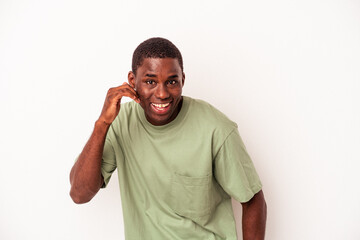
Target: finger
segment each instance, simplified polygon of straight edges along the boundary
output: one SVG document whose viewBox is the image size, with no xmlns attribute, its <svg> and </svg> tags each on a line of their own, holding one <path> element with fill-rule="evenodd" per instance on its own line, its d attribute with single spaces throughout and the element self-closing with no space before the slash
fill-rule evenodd
<svg viewBox="0 0 360 240">
<path fill-rule="evenodd" d="M 128 87 L 132 90 L 133 90 L 136 96 L 138 97 L 138 94 L 134 87 L 132 87 L 129 83 L 125 82 L 124 81 L 123 85 Z"/>
<path fill-rule="evenodd" d="M 125 82 L 119 87 L 119 89 L 124 88 L 129 89 L 134 94 L 135 98 L 131 98 L 134 100 L 138 103 L 140 103 L 140 99 L 138 94 L 137 92 L 129 83 Z"/>
<path fill-rule="evenodd" d="M 134 94 L 137 98 L 138 96 L 138 95 L 134 88 L 126 82 L 123 83 L 123 84 L 117 87 L 113 88 L 114 90 L 115 91 L 126 88 L 126 89 L 130 89 Z"/>
<path fill-rule="evenodd" d="M 132 99 L 138 103 L 140 103 L 140 99 L 138 97 L 136 92 L 132 89 L 128 87 L 121 87 L 123 88 L 119 88 L 113 89 L 112 93 L 110 95 L 111 98 L 115 98 L 116 100 L 117 101 L 124 96 L 128 97 Z"/>
</svg>

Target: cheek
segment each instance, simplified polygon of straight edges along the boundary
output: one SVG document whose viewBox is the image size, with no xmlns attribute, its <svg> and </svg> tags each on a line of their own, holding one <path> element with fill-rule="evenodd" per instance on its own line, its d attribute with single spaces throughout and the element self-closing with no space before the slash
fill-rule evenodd
<svg viewBox="0 0 360 240">
<path fill-rule="evenodd" d="M 141 88 L 137 88 L 137 92 L 139 97 L 141 101 L 145 100 L 151 96 L 151 91 L 148 89 Z"/>
<path fill-rule="evenodd" d="M 174 88 L 176 89 L 172 89 L 171 94 L 174 96 L 181 96 L 182 92 L 182 88 Z"/>
</svg>

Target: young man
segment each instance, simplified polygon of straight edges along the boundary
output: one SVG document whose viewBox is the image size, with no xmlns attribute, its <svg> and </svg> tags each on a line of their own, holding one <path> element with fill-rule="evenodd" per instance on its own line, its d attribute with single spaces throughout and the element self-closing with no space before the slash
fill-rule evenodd
<svg viewBox="0 0 360 240">
<path fill-rule="evenodd" d="M 70 173 L 71 190 L 70 195 L 75 203 L 85 203 L 91 200 L 101 187 L 106 187 L 113 171 L 117 168 L 124 216 L 125 234 L 127 240 L 195 239 L 218 240 L 222 239 L 233 240 L 237 239 L 234 217 L 231 202 L 231 196 L 243 204 L 243 240 L 256 239 L 265 239 L 266 205 L 262 191 L 262 186 L 251 160 L 239 135 L 236 123 L 232 122 L 223 114 L 206 102 L 181 95 L 185 79 L 181 52 L 169 41 L 162 38 L 151 38 L 140 44 L 133 53 L 132 70 L 128 75 L 128 82 L 109 90 L 100 117 L 95 123 L 93 133 L 79 156 Z M 123 96 L 133 98 L 132 102 L 120 104 Z"/>
</svg>

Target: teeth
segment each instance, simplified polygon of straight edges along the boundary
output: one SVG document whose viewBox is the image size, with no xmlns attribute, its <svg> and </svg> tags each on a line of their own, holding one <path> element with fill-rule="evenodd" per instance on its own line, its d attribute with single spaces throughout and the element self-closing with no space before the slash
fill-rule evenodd
<svg viewBox="0 0 360 240">
<path fill-rule="evenodd" d="M 155 107 L 162 108 L 164 108 L 168 106 L 169 104 L 170 103 L 162 104 L 156 104 L 152 103 Z"/>
</svg>

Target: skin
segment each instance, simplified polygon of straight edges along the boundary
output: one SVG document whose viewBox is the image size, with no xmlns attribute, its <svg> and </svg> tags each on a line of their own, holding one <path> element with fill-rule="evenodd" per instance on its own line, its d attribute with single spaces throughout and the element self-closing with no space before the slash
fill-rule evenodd
<svg viewBox="0 0 360 240">
<path fill-rule="evenodd" d="M 79 204 L 89 202 L 96 194 L 104 183 L 101 173 L 101 164 L 104 145 L 108 129 L 120 110 L 120 104 L 122 97 L 126 96 L 131 98 L 138 103 L 141 101 L 138 98 L 137 94 L 127 83 L 123 83 L 122 85 L 108 90 L 107 94 L 100 117 L 95 123 L 94 129 L 89 139 L 76 162 L 72 168 L 70 174 L 70 180 L 71 186 L 70 195 L 74 202 Z"/>
<path fill-rule="evenodd" d="M 128 75 L 128 80 L 131 86 L 136 89 L 140 99 L 140 105 L 144 110 L 147 120 L 154 125 L 158 126 L 167 124 L 176 118 L 181 108 L 182 100 L 182 90 L 185 79 L 185 75 L 182 71 L 177 59 L 173 58 L 146 58 L 138 69 L 136 75 L 130 71 Z M 159 114 L 151 104 L 165 104 L 170 103 L 167 112 Z"/>
<path fill-rule="evenodd" d="M 160 59 L 158 58 L 146 58 L 138 68 L 136 74 L 130 71 L 128 77 L 129 84 L 125 82 L 120 86 L 109 89 L 99 118 L 95 123 L 94 129 L 89 139 L 75 164 L 72 168 L 70 174 L 70 180 L 71 186 L 70 195 L 75 203 L 85 203 L 90 201 L 100 189 L 104 182 L 101 172 L 101 168 L 102 154 L 106 136 L 109 127 L 119 113 L 121 100 L 124 96 L 129 97 L 141 105 L 144 110 L 147 120 L 154 125 L 163 125 L 169 123 L 176 117 L 180 110 L 182 101 L 182 89 L 185 79 L 185 75 L 182 71 L 177 59 L 167 58 Z M 152 103 L 161 104 L 170 103 L 167 111 L 158 115 L 152 106 Z"/>
<path fill-rule="evenodd" d="M 267 207 L 262 189 L 261 191 L 254 195 L 252 199 L 245 203 L 241 203 L 243 211 L 242 219 L 242 223 L 243 239 L 246 240 L 263 240 L 265 237 L 265 233 L 267 213 Z"/>
<path fill-rule="evenodd" d="M 150 123 L 157 126 L 169 123 L 176 118 L 181 108 L 182 102 L 182 90 L 185 79 L 185 75 L 181 69 L 177 59 L 169 58 L 146 58 L 138 68 L 136 74 L 130 71 L 128 74 L 128 83 L 125 82 L 121 85 L 108 90 L 101 114 L 95 123 L 93 131 L 89 139 L 71 170 L 70 175 L 70 180 L 71 186 L 70 195 L 74 202 L 79 204 L 89 202 L 96 194 L 104 183 L 101 173 L 101 164 L 104 145 L 107 132 L 111 124 L 119 113 L 121 100 L 124 96 L 129 97 L 141 105 L 144 110 L 146 118 Z M 251 200 L 246 203 L 242 203 L 243 209 L 243 240 L 253 240 L 264 239 L 266 218 L 266 205 L 262 191 L 259 191 Z M 161 109 L 154 107 L 154 104 L 166 104 L 169 103 L 168 107 Z"/>
</svg>

